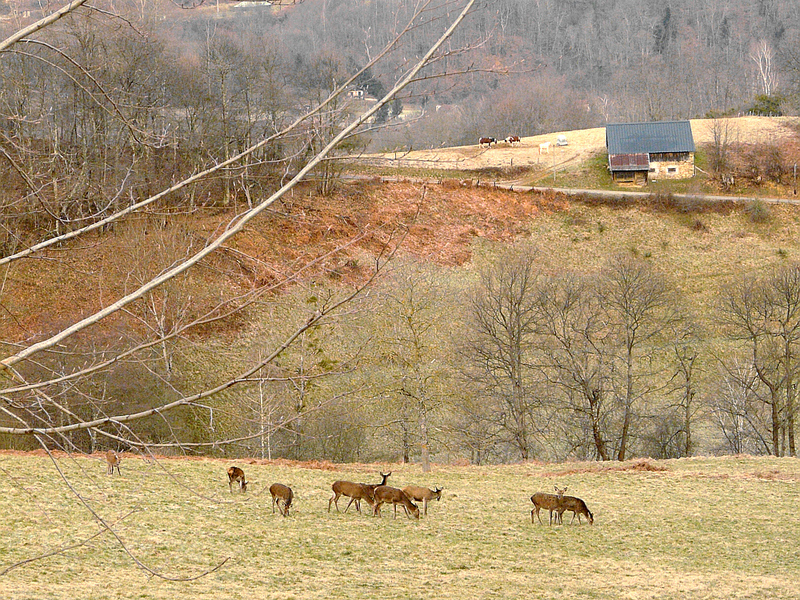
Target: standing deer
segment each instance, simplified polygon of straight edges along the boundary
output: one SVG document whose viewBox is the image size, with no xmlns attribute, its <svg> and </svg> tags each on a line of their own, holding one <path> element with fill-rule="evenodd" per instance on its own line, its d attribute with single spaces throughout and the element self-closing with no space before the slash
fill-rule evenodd
<svg viewBox="0 0 800 600">
<path fill-rule="evenodd" d="M 560 503 L 567 488 L 561 489 L 554 485 L 556 494 L 551 494 L 538 492 L 530 497 L 534 507 L 531 512 L 531 520 L 534 524 L 534 515 L 538 518 L 541 524 L 543 524 L 539 513 L 540 509 L 548 509 L 550 518 L 549 524 L 552 524 L 553 518 L 553 512 L 560 508 Z"/>
<path fill-rule="evenodd" d="M 380 516 L 380 508 L 383 503 L 392 503 L 394 510 L 394 518 L 396 518 L 397 510 L 397 505 L 401 504 L 404 508 L 409 519 L 412 515 L 419 520 L 419 509 L 401 489 L 391 487 L 384 485 L 376 487 L 374 494 L 375 502 L 373 513 L 376 516 Z"/>
<path fill-rule="evenodd" d="M 245 479 L 245 475 L 242 469 L 235 466 L 231 466 L 227 471 L 229 479 L 229 488 L 232 493 L 232 487 L 234 483 L 239 483 L 240 489 L 242 493 L 245 493 L 248 483 Z"/>
<path fill-rule="evenodd" d="M 391 473 L 385 474 L 381 472 L 382 480 L 381 484 L 371 484 L 355 483 L 348 481 L 337 481 L 332 484 L 332 489 L 334 494 L 329 501 L 328 512 L 330 512 L 331 501 L 334 503 L 338 513 L 338 500 L 340 496 L 347 496 L 351 498 L 344 512 L 346 513 L 352 503 L 355 502 L 357 511 L 361 514 L 360 503 L 361 500 L 366 500 L 372 508 L 374 505 L 374 490 L 379 486 L 385 484 Z"/>
<path fill-rule="evenodd" d="M 374 507 L 374 499 L 372 493 L 365 484 L 356 483 L 348 481 L 339 480 L 332 484 L 333 496 L 329 499 L 328 512 L 330 511 L 332 501 L 335 505 L 338 513 L 338 500 L 340 496 L 346 496 L 351 499 L 346 508 L 345 513 L 350 506 L 355 500 L 357 512 L 361 513 L 360 506 L 360 500 L 366 500 L 370 507 Z"/>
<path fill-rule="evenodd" d="M 570 523 L 572 523 L 577 515 L 580 525 L 581 523 L 581 515 L 585 516 L 590 525 L 593 525 L 593 514 L 589 510 L 586 504 L 582 499 L 572 496 L 563 496 L 559 504 L 559 508 L 557 510 L 557 521 L 561 524 L 563 513 L 568 510 L 573 512 L 573 517 Z"/>
<path fill-rule="evenodd" d="M 109 449 L 106 454 L 107 470 L 107 475 L 113 475 L 114 470 L 116 467 L 117 473 L 121 475 L 120 469 L 121 457 L 113 449 Z"/>
<path fill-rule="evenodd" d="M 275 483 L 270 486 L 269 490 L 271 494 L 273 503 L 273 514 L 274 514 L 276 504 L 281 515 L 287 518 L 293 499 L 293 493 L 290 487 L 279 483 Z"/>
<path fill-rule="evenodd" d="M 434 499 L 439 500 L 441 499 L 441 493 L 443 488 L 437 487 L 433 490 L 425 487 L 415 486 L 406 486 L 402 491 L 413 501 L 423 501 L 423 512 L 424 516 L 427 516 L 427 508 L 428 502 Z"/>
</svg>

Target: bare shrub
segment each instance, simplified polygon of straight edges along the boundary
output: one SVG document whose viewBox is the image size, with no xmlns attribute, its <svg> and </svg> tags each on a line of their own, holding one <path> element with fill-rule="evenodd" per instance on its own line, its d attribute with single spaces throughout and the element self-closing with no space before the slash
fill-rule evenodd
<svg viewBox="0 0 800 600">
<path fill-rule="evenodd" d="M 769 222 L 771 218 L 771 212 L 768 205 L 763 201 L 759 199 L 756 199 L 746 204 L 744 211 L 750 222 L 757 224 L 763 224 Z"/>
<path fill-rule="evenodd" d="M 784 159 L 781 149 L 777 146 L 772 145 L 767 147 L 762 156 L 764 163 L 764 176 L 771 181 L 778 183 L 782 183 L 783 177 L 787 170 L 784 165 Z"/>
</svg>

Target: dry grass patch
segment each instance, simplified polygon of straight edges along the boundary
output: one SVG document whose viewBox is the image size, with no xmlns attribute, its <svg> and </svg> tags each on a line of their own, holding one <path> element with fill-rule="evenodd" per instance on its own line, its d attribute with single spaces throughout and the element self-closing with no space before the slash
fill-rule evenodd
<svg viewBox="0 0 800 600">
<path fill-rule="evenodd" d="M 585 463 L 550 473 L 543 473 L 542 476 L 555 477 L 563 477 L 583 473 L 601 473 L 624 472 L 632 471 L 637 472 L 663 472 L 668 471 L 668 467 L 655 461 L 648 459 L 636 459 L 619 463 L 615 462 Z"/>
<path fill-rule="evenodd" d="M 488 467 L 435 465 L 431 475 L 406 465 L 311 465 L 239 461 L 252 485 L 247 494 L 229 493 L 225 471 L 232 461 L 165 459 L 156 466 L 130 457 L 122 463 L 122 476 L 107 477 L 103 463 L 95 458 L 59 459 L 60 467 L 98 513 L 115 525 L 118 535 L 137 557 L 154 569 L 175 576 L 193 576 L 228 560 L 219 570 L 194 582 L 167 582 L 141 572 L 107 532 L 85 541 L 101 529 L 57 478 L 48 458 L 17 454 L 0 454 L 0 537 L 0 569 L 61 547 L 74 546 L 62 553 L 12 569 L 0 577 L 0 590 L 13 599 L 133 598 L 183 600 L 256 597 L 286 599 L 377 597 L 389 599 L 438 596 L 444 598 L 661 598 L 704 599 L 748 597 L 794 598 L 800 565 L 798 500 L 800 467 L 796 459 L 731 458 L 670 461 L 631 461 L 622 465 L 573 464 L 566 466 L 528 464 Z M 378 471 L 394 471 L 388 483 L 400 487 L 411 483 L 445 487 L 442 500 L 429 505 L 429 516 L 418 521 L 385 510 L 382 518 L 326 510 L 333 480 L 378 481 Z M 595 516 L 595 526 L 530 524 L 530 494 L 550 490 L 554 481 L 585 500 Z M 289 519 L 272 513 L 268 486 L 277 480 L 293 487 L 296 499 Z"/>
</svg>

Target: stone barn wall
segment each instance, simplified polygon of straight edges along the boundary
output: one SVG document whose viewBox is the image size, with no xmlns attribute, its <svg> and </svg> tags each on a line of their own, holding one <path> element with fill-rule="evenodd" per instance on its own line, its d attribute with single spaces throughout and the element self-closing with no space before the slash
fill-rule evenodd
<svg viewBox="0 0 800 600">
<path fill-rule="evenodd" d="M 678 157 L 651 155 L 649 174 L 649 179 L 686 179 L 695 176 L 694 157 L 694 152 L 688 152 L 685 157 Z"/>
</svg>

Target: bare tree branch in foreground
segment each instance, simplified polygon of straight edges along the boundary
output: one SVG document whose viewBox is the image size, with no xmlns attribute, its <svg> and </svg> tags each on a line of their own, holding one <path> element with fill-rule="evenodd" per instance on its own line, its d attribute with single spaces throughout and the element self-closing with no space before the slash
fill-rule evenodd
<svg viewBox="0 0 800 600">
<path fill-rule="evenodd" d="M 235 218 L 224 231 L 200 250 L 106 307 L 39 342 L 24 348 L 0 361 L 0 368 L 23 385 L 31 385 L 15 367 L 44 351 L 54 349 L 74 335 L 118 312 L 185 272 L 219 249 L 249 223 L 292 189 L 319 164 L 344 140 L 361 127 L 403 89 L 414 81 L 422 70 L 431 63 L 443 45 L 473 8 L 476 0 L 467 0 L 463 8 L 447 29 L 418 62 L 374 105 L 339 131 L 294 177 L 271 196 Z M 322 308 L 267 355 L 236 376 L 213 387 L 146 410 L 86 420 L 82 419 L 67 406 L 60 404 L 40 390 L 35 391 L 38 401 L 55 407 L 68 421 L 64 425 L 53 424 L 37 427 L 34 414 L 30 410 L 28 418 L 0 403 L 0 411 L 20 423 L 19 427 L 0 427 L 0 432 L 13 435 L 33 436 L 50 457 L 62 480 L 94 520 L 111 535 L 139 569 L 151 576 L 170 581 L 190 581 L 214 572 L 227 562 L 227 558 L 211 568 L 193 576 L 175 577 L 157 571 L 143 563 L 114 529 L 114 524 L 107 520 L 72 483 L 60 467 L 49 449 L 49 444 L 73 431 L 90 430 L 103 435 L 109 435 L 102 428 L 106 425 L 121 427 L 153 415 L 163 415 L 181 406 L 200 406 L 201 401 L 242 382 L 248 381 L 262 368 L 286 350 L 303 333 L 355 298 L 366 286 L 360 286 L 354 292 Z M 53 243 L 61 242 L 101 226 L 105 223 L 130 213 L 201 177 L 231 164 L 271 141 L 272 137 L 230 159 L 184 181 L 136 205 L 70 235 L 38 245 L 4 259 L 3 264 L 30 254 Z M 0 50 L 25 36 L 16 35 L 2 43 Z M 433 0 L 429 0 L 414 15 L 415 20 Z M 398 37 L 388 45 L 381 57 L 398 42 Z M 69 11 L 81 5 L 85 0 L 69 4 Z M 377 275 L 382 265 L 379 257 L 375 273 L 367 284 Z M 4 573 L 23 563 L 5 568 Z M 52 551 L 39 557 L 53 556 Z M 46 26 L 50 21 L 26 34 Z M 323 109 L 324 101 L 315 111 Z M 413 19 L 406 29 L 413 27 Z M 342 93 L 343 85 L 335 94 Z M 11 402 L 4 396 L 1 401 Z"/>
<path fill-rule="evenodd" d="M 76 333 L 98 322 L 114 313 L 195 265 L 220 247 L 225 242 L 242 231 L 248 223 L 292 189 L 344 139 L 374 115 L 400 91 L 407 86 L 428 63 L 469 12 L 475 0 L 469 0 L 466 6 L 449 28 L 399 83 L 394 86 L 382 99 L 341 131 L 287 183 L 271 196 L 243 214 L 219 237 L 193 256 L 119 300 L 52 336 L 0 361 L 0 369 L 7 369 L 43 350 L 54 347 Z"/>
</svg>

